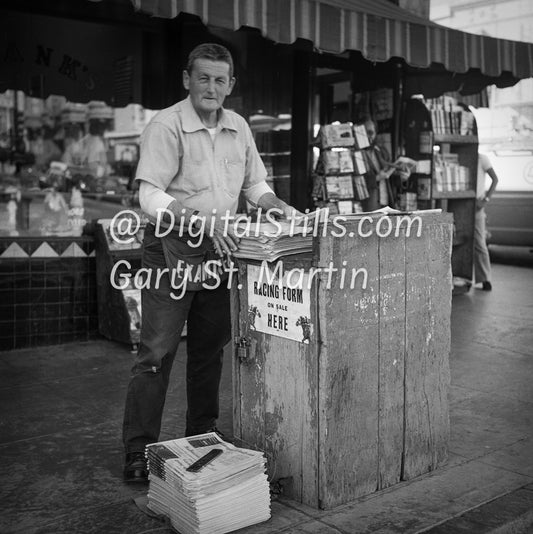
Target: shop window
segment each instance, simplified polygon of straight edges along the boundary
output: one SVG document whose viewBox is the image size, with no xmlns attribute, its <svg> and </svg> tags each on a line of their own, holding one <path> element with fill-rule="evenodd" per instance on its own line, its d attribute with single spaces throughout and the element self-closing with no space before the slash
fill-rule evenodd
<svg viewBox="0 0 533 534">
<path fill-rule="evenodd" d="M 134 175 L 139 156 L 139 140 L 140 134 L 155 112 L 133 104 L 123 108 L 112 108 L 104 102 L 91 102 L 84 104 L 68 102 L 64 97 L 53 95 L 45 99 L 32 98 L 19 91 L 7 91 L 0 95 L 0 237 L 79 236 L 90 233 L 95 220 L 112 217 L 125 207 L 139 210 L 134 181 Z"/>
</svg>

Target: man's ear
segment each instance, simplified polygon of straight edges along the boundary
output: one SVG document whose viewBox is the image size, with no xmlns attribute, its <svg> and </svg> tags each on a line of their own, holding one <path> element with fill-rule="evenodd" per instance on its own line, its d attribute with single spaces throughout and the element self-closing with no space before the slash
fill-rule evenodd
<svg viewBox="0 0 533 534">
<path fill-rule="evenodd" d="M 236 78 L 234 77 L 232 77 L 229 82 L 229 85 L 227 95 L 230 95 L 233 89 L 236 82 Z"/>
<path fill-rule="evenodd" d="M 190 80 L 190 76 L 187 70 L 183 70 L 182 76 L 184 89 L 185 88 L 188 92 L 189 88 Z"/>
</svg>

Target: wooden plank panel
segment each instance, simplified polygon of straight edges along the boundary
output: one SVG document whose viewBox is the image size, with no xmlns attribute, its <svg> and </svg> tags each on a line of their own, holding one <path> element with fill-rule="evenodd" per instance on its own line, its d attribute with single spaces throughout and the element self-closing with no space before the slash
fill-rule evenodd
<svg viewBox="0 0 533 534">
<path fill-rule="evenodd" d="M 379 290 L 378 239 L 375 235 L 367 238 L 353 236 L 342 239 L 329 236 L 320 240 L 319 266 L 327 266 L 332 260 L 338 269 L 346 259 L 346 269 L 366 269 L 368 276 L 367 288 L 363 288 L 359 278 L 353 289 L 340 287 L 340 272 L 333 276 L 330 290 L 326 287 L 327 275 L 321 277 L 319 289 L 319 305 L 321 341 L 319 359 L 319 396 L 320 426 L 319 475 L 320 507 L 326 509 L 376 491 L 377 477 L 378 347 L 379 324 L 378 320 Z M 353 227 L 347 225 L 349 233 Z"/>
<path fill-rule="evenodd" d="M 233 436 L 239 440 L 242 438 L 241 421 L 241 391 L 240 368 L 240 362 L 236 354 L 236 347 L 235 342 L 242 336 L 242 332 L 240 306 L 240 292 L 234 283 L 230 293 L 231 324 L 232 330 L 232 352 L 232 370 L 233 412 Z"/>
<path fill-rule="evenodd" d="M 302 415 L 301 423 L 303 431 L 302 456 L 303 460 L 302 473 L 302 502 L 314 507 L 319 508 L 319 480 L 318 476 L 319 466 L 319 378 L 318 351 L 319 344 L 318 309 L 318 295 L 317 284 L 315 281 L 311 287 L 311 320 L 314 330 L 311 343 L 306 347 L 306 361 L 305 370 L 306 374 L 305 389 L 306 408 Z"/>
<path fill-rule="evenodd" d="M 452 240 L 452 225 L 440 223 L 431 227 L 432 232 L 430 236 L 429 253 L 432 260 L 432 266 L 441 283 L 432 287 L 432 301 L 435 319 L 435 326 L 432 337 L 433 345 L 432 353 L 433 358 L 432 374 L 434 393 L 431 398 L 432 402 L 431 410 L 435 439 L 435 448 L 434 452 L 435 468 L 440 467 L 447 459 L 450 428 L 448 396 L 450 383 L 450 374 L 449 361 L 451 346 L 451 319 L 452 291 L 453 287 L 451 262 Z"/>
<path fill-rule="evenodd" d="M 311 347 L 298 342 L 264 334 L 264 344 L 266 355 L 264 362 L 264 372 L 267 379 L 265 386 L 265 449 L 270 462 L 269 473 L 273 480 L 281 480 L 285 497 L 317 507 L 316 471 L 317 465 L 317 435 L 318 421 L 316 415 L 317 378 L 315 357 L 310 357 Z"/>
<path fill-rule="evenodd" d="M 238 445 L 263 450 L 265 445 L 264 434 L 264 397 L 265 393 L 264 388 L 265 379 L 264 368 L 265 348 L 260 337 L 249 333 L 247 321 L 248 317 L 247 282 L 246 269 L 246 264 L 239 263 L 239 283 L 243 287 L 239 292 L 239 330 L 242 336 L 249 337 L 253 341 L 250 350 L 250 360 L 243 363 L 234 356 L 234 373 L 235 387 L 239 387 L 239 391 L 235 391 L 234 404 L 239 404 L 234 413 L 240 412 L 239 422 L 235 427 L 235 436 L 239 441 Z"/>
<path fill-rule="evenodd" d="M 451 307 L 451 273 L 450 264 L 451 242 L 451 224 L 438 224 L 432 217 L 425 220 L 422 239 L 406 239 L 406 342 L 405 365 L 405 414 L 404 459 L 402 479 L 406 480 L 436 468 L 446 459 L 449 430 L 448 400 L 449 372 L 448 364 L 450 345 L 449 339 Z"/>
<path fill-rule="evenodd" d="M 404 362 L 405 340 L 405 230 L 402 229 L 398 236 L 392 235 L 379 241 L 379 356 L 378 360 L 379 384 L 378 394 L 379 398 L 378 427 L 378 489 L 385 488 L 399 482 L 401 477 L 404 423 Z"/>
<path fill-rule="evenodd" d="M 240 292 L 240 317 L 241 331 L 246 332 L 252 343 L 249 362 L 237 364 L 236 394 L 240 400 L 238 414 L 240 418 L 240 434 L 243 446 L 262 449 L 266 453 L 269 478 L 282 484 L 285 496 L 312 506 L 318 507 L 317 483 L 318 438 L 317 396 L 318 392 L 317 364 L 315 335 L 309 345 L 260 332 L 250 332 L 247 323 L 247 285 L 246 270 L 241 270 L 240 282 L 243 286 Z M 311 322 L 316 323 L 316 295 L 313 287 L 311 293 Z"/>
</svg>

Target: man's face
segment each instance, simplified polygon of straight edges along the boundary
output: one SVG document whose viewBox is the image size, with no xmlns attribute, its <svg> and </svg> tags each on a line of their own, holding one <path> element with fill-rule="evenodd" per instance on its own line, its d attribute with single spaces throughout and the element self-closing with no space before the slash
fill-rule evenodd
<svg viewBox="0 0 533 534">
<path fill-rule="evenodd" d="M 221 61 L 214 61 L 206 59 L 197 59 L 193 62 L 193 66 L 190 74 L 186 71 L 183 72 L 183 82 L 185 89 L 189 91 L 190 97 L 194 108 L 200 116 L 209 116 L 223 106 L 224 98 L 231 93 L 235 80 L 234 78 L 230 77 L 230 67 L 228 63 Z"/>
<path fill-rule="evenodd" d="M 375 125 L 373 121 L 366 121 L 365 126 L 366 131 L 370 144 L 371 142 L 372 144 L 376 137 L 376 129 Z"/>
</svg>

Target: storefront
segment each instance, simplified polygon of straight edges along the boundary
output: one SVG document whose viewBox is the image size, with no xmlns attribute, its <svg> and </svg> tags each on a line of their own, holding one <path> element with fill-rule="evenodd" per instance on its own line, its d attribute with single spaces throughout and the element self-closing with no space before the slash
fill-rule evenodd
<svg viewBox="0 0 533 534">
<path fill-rule="evenodd" d="M 2 307 L 2 349 L 71 339 L 73 331 L 83 337 L 96 332 L 96 283 L 87 283 L 91 306 L 83 315 L 62 305 L 61 279 L 50 263 L 51 276 L 14 278 L 11 273 L 39 271 L 35 263 L 61 262 L 61 273 L 71 271 L 67 250 L 85 258 L 87 281 L 94 275 L 94 220 L 109 218 L 125 207 L 136 209 L 132 179 L 136 159 L 138 134 L 150 116 L 129 118 L 133 129 L 119 124 L 115 110 L 136 103 L 151 111 L 165 107 L 184 97 L 180 74 L 190 49 L 200 42 L 215 41 L 226 45 L 235 57 L 237 84 L 226 105 L 248 118 L 277 194 L 302 210 L 332 199 L 317 197 L 313 173 L 318 152 L 315 137 L 318 127 L 337 121 L 357 123 L 368 114 L 372 115 L 393 159 L 403 154 L 414 156 L 406 142 L 406 105 L 413 94 L 437 97 L 450 90 L 472 95 L 491 83 L 503 88 L 533 74 L 533 45 L 500 40 L 445 29 L 385 1 L 305 0 L 282 1 L 186 2 L 178 0 L 147 0 L 61 1 L 45 6 L 34 0 L 4 2 L 0 24 L 3 31 L 0 118 L 2 153 L 0 248 L 4 276 Z M 75 130 L 89 136 L 92 130 L 106 149 L 105 171 L 45 164 L 38 169 L 22 142 L 43 146 L 46 141 L 60 142 L 64 156 L 65 138 Z M 35 298 L 55 310 L 52 317 L 58 333 L 42 321 L 51 319 L 52 310 L 31 310 Z M 40 130 L 41 138 L 27 139 L 28 134 Z M 72 280 L 65 293 L 79 291 Z M 65 323 L 82 325 L 63 332 Z M 354 210 L 358 199 L 355 193 L 349 199 Z M 419 186 L 413 181 L 409 192 L 416 192 Z M 453 197 L 451 205 L 465 201 Z M 444 199 L 432 197 L 440 206 Z"/>
<path fill-rule="evenodd" d="M 44 7 L 35 2 L 4 2 L 0 19 L 2 34 L 1 50 L 0 113 L 0 266 L 1 270 L 0 349 L 6 349 L 87 339 L 98 332 L 97 293 L 94 232 L 96 220 L 112 218 L 121 209 L 138 209 L 132 179 L 138 153 L 138 136 L 150 113 L 137 105 L 143 99 L 155 108 L 162 107 L 163 84 L 158 83 L 142 91 L 143 75 L 156 79 L 164 66 L 150 58 L 164 48 L 166 33 L 160 31 L 164 24 L 145 16 L 135 15 L 129 4 L 121 2 L 99 7 L 85 1 L 57 3 Z"/>
</svg>

